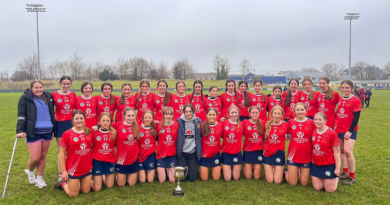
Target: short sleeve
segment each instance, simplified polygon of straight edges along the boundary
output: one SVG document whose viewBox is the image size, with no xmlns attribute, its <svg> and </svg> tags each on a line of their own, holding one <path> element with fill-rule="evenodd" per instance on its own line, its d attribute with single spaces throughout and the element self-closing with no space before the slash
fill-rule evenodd
<svg viewBox="0 0 390 205">
<path fill-rule="evenodd" d="M 362 110 L 362 102 L 361 104 L 360 100 L 356 100 L 358 99 L 354 100 L 354 107 L 353 112 L 358 112 Z"/>
<path fill-rule="evenodd" d="M 61 138 L 60 145 L 61 146 L 67 148 L 69 144 L 69 135 L 66 131 Z"/>
<path fill-rule="evenodd" d="M 340 146 L 339 139 L 336 133 L 334 131 L 332 134 L 332 147 L 335 147 Z"/>
</svg>

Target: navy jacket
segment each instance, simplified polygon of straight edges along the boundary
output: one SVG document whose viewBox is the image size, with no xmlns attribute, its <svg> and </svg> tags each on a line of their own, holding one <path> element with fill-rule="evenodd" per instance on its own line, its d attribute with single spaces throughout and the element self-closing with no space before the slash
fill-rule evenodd
<svg viewBox="0 0 390 205">
<path fill-rule="evenodd" d="M 177 156 L 179 159 L 182 155 L 182 150 L 185 138 L 185 121 L 182 119 L 180 118 L 176 120 L 179 124 L 179 127 L 177 140 L 176 145 L 177 151 L 176 149 L 177 155 Z M 202 153 L 201 146 L 201 134 L 200 127 L 202 123 L 202 122 L 197 116 L 193 121 L 195 125 L 195 140 L 196 146 L 197 160 L 200 161 Z"/>
</svg>

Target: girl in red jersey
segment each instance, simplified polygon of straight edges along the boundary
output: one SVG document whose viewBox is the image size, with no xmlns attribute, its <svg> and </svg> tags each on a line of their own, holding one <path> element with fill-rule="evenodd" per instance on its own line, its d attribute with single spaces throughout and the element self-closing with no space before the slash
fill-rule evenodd
<svg viewBox="0 0 390 205">
<path fill-rule="evenodd" d="M 115 100 L 117 111 L 115 115 L 115 122 L 122 122 L 123 120 L 123 115 L 122 117 L 123 110 L 127 107 L 135 108 L 135 105 L 137 101 L 135 96 L 133 95 L 131 95 L 132 89 L 132 88 L 131 84 L 128 83 L 124 83 L 121 88 L 122 93 L 121 95 L 116 97 Z"/>
<path fill-rule="evenodd" d="M 136 107 L 137 111 L 138 110 L 136 119 L 138 123 L 141 123 L 143 119 L 142 118 L 144 112 L 149 111 L 154 112 L 154 105 L 153 103 L 155 98 L 155 94 L 149 91 L 150 89 L 150 85 L 149 81 L 144 79 L 143 81 L 142 79 L 139 85 L 140 87 L 140 93 L 139 91 L 136 95 L 137 100 Z"/>
<path fill-rule="evenodd" d="M 156 160 L 157 158 L 157 168 L 158 176 L 160 183 L 164 183 L 166 179 L 166 175 L 168 175 L 169 181 L 172 183 L 176 182 L 174 177 L 175 173 L 175 169 L 171 167 L 177 167 L 176 150 L 176 145 L 177 137 L 178 133 L 179 123 L 173 121 L 173 116 L 174 110 L 170 107 L 165 107 L 163 113 L 163 118 L 162 122 L 157 125 L 158 140 L 157 151 Z"/>
<path fill-rule="evenodd" d="M 112 188 L 114 184 L 115 168 L 115 144 L 117 131 L 112 127 L 110 126 L 112 122 L 112 116 L 108 113 L 102 113 L 100 117 L 99 122 L 100 127 L 98 131 L 93 131 L 93 152 L 92 156 L 93 160 L 93 167 L 92 171 L 93 179 L 91 186 L 94 191 L 100 191 L 102 186 L 102 179 L 107 188 Z"/>
<path fill-rule="evenodd" d="M 236 89 L 235 82 L 233 79 L 227 79 L 225 83 L 225 88 L 226 86 L 225 93 L 222 93 L 220 97 L 222 107 L 222 111 L 221 113 L 222 117 L 221 118 L 221 122 L 224 122 L 225 119 L 228 119 L 228 111 L 229 107 L 234 106 L 238 106 L 238 98 L 236 93 Z"/>
<path fill-rule="evenodd" d="M 266 123 L 265 144 L 263 152 L 264 156 L 263 161 L 265 170 L 266 182 L 271 183 L 281 184 L 283 179 L 283 175 L 285 160 L 285 152 L 284 154 L 285 146 L 285 136 L 289 131 L 288 123 L 283 120 L 284 112 L 281 106 L 275 106 L 271 111 L 271 119 Z"/>
<path fill-rule="evenodd" d="M 223 124 L 217 121 L 217 115 L 218 111 L 214 108 L 209 108 L 207 111 L 207 120 L 201 125 L 202 141 L 202 157 L 199 163 L 200 169 L 199 167 L 200 177 L 202 181 L 208 181 L 209 169 L 210 167 L 211 169 L 213 179 L 218 181 L 221 176 L 221 167 L 220 152 L 222 149 L 220 140 L 223 133 Z"/>
<path fill-rule="evenodd" d="M 85 116 L 84 112 L 80 110 L 76 110 L 73 114 L 71 121 L 73 125 L 73 127 L 64 133 L 61 139 L 60 158 L 60 162 L 62 173 L 62 179 L 56 183 L 55 188 L 60 188 L 64 189 L 67 195 L 71 197 L 74 197 L 78 195 L 80 191 L 85 194 L 89 192 L 91 188 L 92 160 L 92 135 L 90 129 L 85 126 Z"/>
<path fill-rule="evenodd" d="M 139 181 L 143 184 L 147 179 L 151 184 L 154 180 L 156 165 L 156 153 L 155 155 L 156 147 L 156 140 L 157 134 L 156 129 L 154 125 L 154 114 L 151 110 L 147 110 L 143 113 L 142 120 L 142 124 L 139 126 L 140 130 L 139 151 L 140 151 L 139 156 L 139 169 L 138 173 Z"/>
<path fill-rule="evenodd" d="M 314 92 L 312 88 L 313 87 L 313 83 L 311 79 L 312 78 L 304 78 L 302 82 L 302 85 L 304 89 L 304 92 L 301 92 L 301 97 L 300 101 L 304 103 L 306 107 L 306 116 L 311 119 L 314 119 L 314 116 L 318 110 L 318 100 L 320 93 L 318 92 Z"/>
<path fill-rule="evenodd" d="M 314 122 L 317 129 L 313 130 L 312 137 L 312 142 L 313 146 L 312 151 L 312 166 L 311 170 L 312 180 L 313 186 L 315 190 L 320 191 L 324 188 L 328 192 L 332 192 L 336 191 L 338 183 L 338 177 L 340 173 L 340 149 L 339 140 L 335 131 L 326 126 L 326 114 L 319 112 L 314 116 Z"/>
<path fill-rule="evenodd" d="M 268 119 L 271 119 L 270 111 L 272 110 L 274 106 L 282 106 L 283 102 L 282 104 L 283 101 L 281 97 L 282 93 L 282 87 L 278 85 L 275 85 L 273 89 L 271 97 L 269 97 L 267 102 L 268 110 Z"/>
<path fill-rule="evenodd" d="M 267 120 L 267 107 L 268 97 L 262 93 L 262 81 L 258 79 L 259 80 L 254 80 L 253 85 L 255 92 L 252 94 L 250 94 L 250 107 L 254 106 L 258 107 L 260 111 L 259 118 L 262 120 Z"/>
<path fill-rule="evenodd" d="M 85 113 L 86 117 L 86 126 L 90 129 L 97 124 L 96 115 L 96 102 L 92 95 L 93 90 L 93 86 L 91 82 L 84 82 L 81 86 L 81 91 L 82 95 L 76 97 L 75 104 L 75 109 L 77 110 L 81 110 Z"/>
<path fill-rule="evenodd" d="M 312 146 L 311 142 L 311 138 L 312 132 L 315 128 L 314 122 L 306 116 L 307 110 L 306 112 L 307 107 L 301 101 L 295 104 L 294 110 L 294 114 L 295 118 L 290 120 L 288 123 L 291 137 L 288 150 L 287 159 L 288 171 L 285 175 L 286 181 L 291 185 L 296 185 L 299 180 L 302 186 L 307 186 L 309 182 L 310 176 Z"/>
<path fill-rule="evenodd" d="M 101 86 L 101 92 L 103 92 L 99 95 L 94 97 L 97 105 L 96 106 L 96 120 L 98 121 L 101 114 L 101 113 L 106 112 L 110 113 L 111 116 L 114 116 L 115 110 L 116 110 L 115 97 L 112 93 L 113 89 L 113 87 L 111 83 L 109 82 L 103 82 Z"/>
<path fill-rule="evenodd" d="M 193 92 L 192 94 L 187 96 L 189 98 L 189 102 L 193 105 L 195 109 L 195 113 L 194 114 L 202 120 L 202 122 L 206 121 L 206 114 L 205 105 L 206 97 L 207 96 L 203 95 L 203 84 L 201 80 L 195 80 L 193 84 Z"/>
<path fill-rule="evenodd" d="M 165 107 L 167 107 L 171 106 L 170 98 L 172 94 L 167 91 L 168 85 L 166 81 L 162 79 L 157 82 L 157 84 L 158 93 L 155 97 L 154 101 L 155 113 L 156 113 L 154 121 L 157 124 L 163 120 L 163 111 Z"/>
<path fill-rule="evenodd" d="M 205 104 L 205 109 L 208 110 L 211 108 L 215 108 L 217 111 L 217 116 L 216 120 L 219 121 L 220 121 L 221 117 L 221 112 L 222 108 L 221 105 L 221 101 L 219 97 L 218 96 L 218 88 L 215 86 L 210 86 L 209 91 L 209 95 L 206 99 Z"/>
<path fill-rule="evenodd" d="M 242 142 L 243 127 L 239 120 L 239 108 L 235 106 L 231 106 L 228 110 L 228 114 L 229 118 L 224 122 L 224 126 L 222 150 L 222 158 L 221 156 L 223 167 L 223 172 L 225 181 L 229 181 L 233 178 L 235 180 L 239 180 L 240 176 L 241 165 L 243 162 L 243 157 L 241 152 Z"/>
<path fill-rule="evenodd" d="M 76 95 L 74 92 L 69 90 L 71 86 L 72 82 L 71 78 L 68 76 L 62 76 L 60 79 L 61 90 L 53 92 L 52 95 L 55 107 L 55 117 L 56 121 L 55 123 L 56 131 L 54 135 L 56 139 L 58 152 L 58 163 L 59 177 L 57 181 L 60 181 L 62 175 L 59 161 L 60 147 L 61 138 L 64 132 L 70 129 L 72 125 L 71 121 L 75 103 Z"/>
<path fill-rule="evenodd" d="M 117 147 L 116 155 L 115 166 L 117 174 L 116 180 L 119 187 L 125 186 L 126 182 L 131 186 L 135 185 L 137 181 L 137 176 L 139 164 L 138 160 L 139 150 L 138 145 L 140 137 L 140 131 L 137 123 L 135 120 L 135 112 L 133 108 L 129 107 L 125 107 L 123 113 L 123 122 L 117 122 L 112 125 L 117 131 L 116 142 L 116 149 Z"/>
<path fill-rule="evenodd" d="M 249 119 L 249 115 L 248 108 L 250 105 L 250 100 L 249 95 L 247 92 L 248 87 L 248 83 L 244 80 L 245 81 L 239 81 L 239 86 L 237 95 L 238 99 L 238 107 L 240 110 L 240 121 L 242 121 L 246 119 Z"/>
<path fill-rule="evenodd" d="M 334 129 L 334 122 L 335 118 L 336 106 L 340 98 L 339 93 L 333 90 L 329 85 L 330 81 L 328 77 L 320 77 L 319 80 L 319 86 L 322 92 L 321 93 L 318 98 L 318 112 L 322 112 L 326 115 L 327 119 L 326 125 L 332 129 Z"/>
<path fill-rule="evenodd" d="M 260 108 L 256 106 L 252 106 L 249 111 L 250 115 L 250 119 L 242 122 L 243 129 L 244 143 L 243 149 L 244 175 L 247 179 L 252 179 L 252 169 L 253 171 L 254 179 L 259 180 L 261 176 L 261 170 L 263 162 L 264 135 L 265 121 L 259 119 L 260 112 Z"/>
<path fill-rule="evenodd" d="M 341 160 L 343 167 L 343 172 L 340 176 L 340 179 L 348 179 L 342 184 L 349 185 L 356 183 L 355 176 L 355 166 L 356 168 L 355 159 L 353 153 L 353 149 L 357 138 L 358 122 L 360 117 L 360 113 L 362 108 L 359 98 L 353 95 L 353 85 L 352 81 L 348 80 L 341 81 L 341 90 L 343 94 L 343 97 L 339 99 L 336 119 L 335 126 L 335 130 L 338 135 L 340 141 L 341 155 Z"/>
<path fill-rule="evenodd" d="M 187 98 L 185 93 L 186 87 L 184 81 L 180 81 L 176 82 L 176 88 L 177 94 L 175 95 L 171 95 L 171 100 L 170 98 L 171 104 L 171 106 L 174 110 L 174 116 L 173 120 L 175 121 L 180 118 L 183 113 L 183 109 L 185 104 L 189 103 L 189 98 Z"/>
<path fill-rule="evenodd" d="M 282 106 L 284 110 L 285 114 L 285 121 L 288 122 L 289 120 L 294 118 L 294 107 L 296 103 L 300 101 L 301 91 L 298 90 L 299 82 L 300 81 L 296 78 L 293 78 L 288 82 L 290 89 L 282 94 L 283 102 Z"/>
</svg>

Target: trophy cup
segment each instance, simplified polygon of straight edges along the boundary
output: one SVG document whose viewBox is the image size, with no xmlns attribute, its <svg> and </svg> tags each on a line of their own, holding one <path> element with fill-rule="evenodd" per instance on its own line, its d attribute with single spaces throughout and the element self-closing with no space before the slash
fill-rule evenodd
<svg viewBox="0 0 390 205">
<path fill-rule="evenodd" d="M 184 193 L 181 187 L 180 186 L 180 180 L 186 177 L 188 173 L 188 167 L 174 167 L 172 166 L 173 169 L 175 169 L 175 173 L 174 178 L 178 180 L 178 185 L 175 189 L 173 195 L 176 196 L 180 196 L 178 197 L 184 196 Z M 186 175 L 184 175 L 184 172 L 186 169 L 187 171 Z"/>
</svg>

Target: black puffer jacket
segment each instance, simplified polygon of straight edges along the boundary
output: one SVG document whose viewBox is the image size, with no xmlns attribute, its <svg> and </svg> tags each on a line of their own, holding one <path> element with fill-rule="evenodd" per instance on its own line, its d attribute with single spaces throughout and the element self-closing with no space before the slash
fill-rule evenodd
<svg viewBox="0 0 390 205">
<path fill-rule="evenodd" d="M 20 98 L 18 105 L 18 116 L 17 120 L 16 133 L 20 133 L 25 132 L 27 136 L 31 138 L 35 137 L 35 125 L 37 117 L 37 115 L 36 106 L 33 98 L 34 96 L 33 92 L 29 89 L 27 89 L 24 93 Z M 54 104 L 50 93 L 45 91 L 43 91 L 43 96 L 44 94 L 46 98 L 48 103 L 49 110 L 51 117 L 51 121 L 53 125 L 53 127 L 52 131 L 54 134 L 55 130 L 55 126 L 54 109 Z"/>
</svg>

